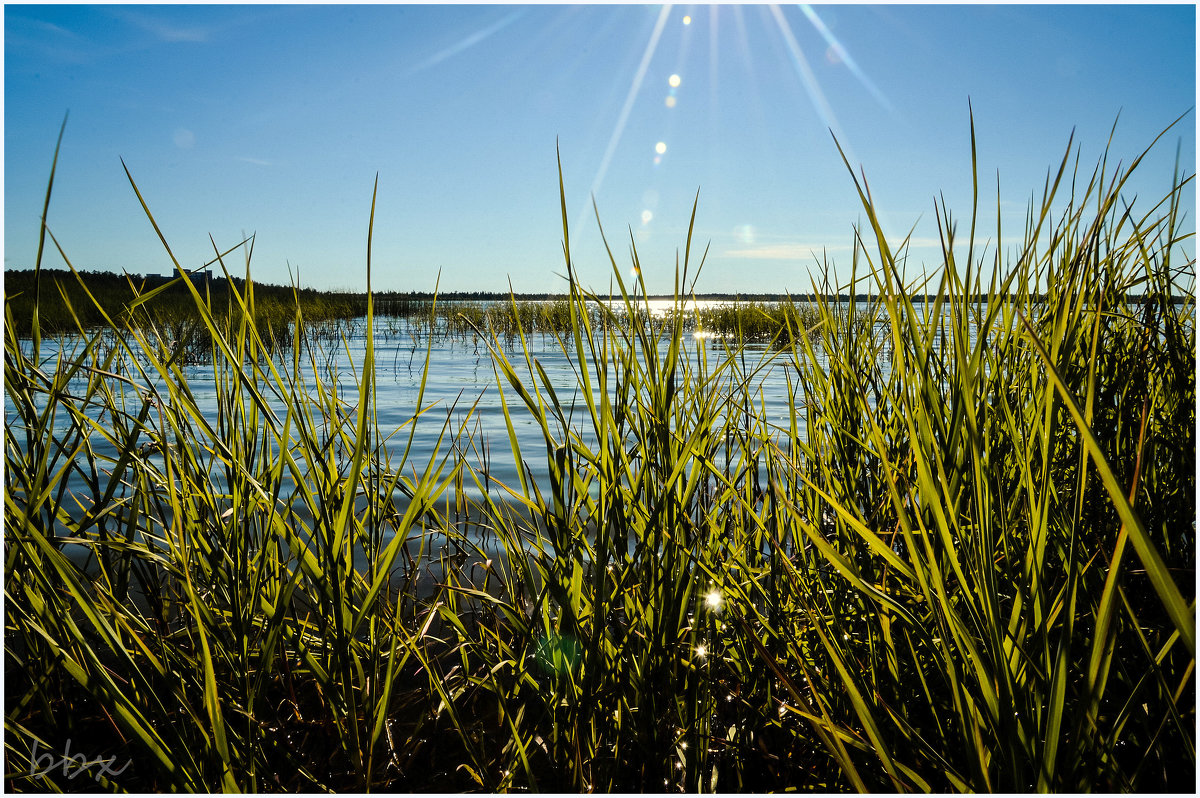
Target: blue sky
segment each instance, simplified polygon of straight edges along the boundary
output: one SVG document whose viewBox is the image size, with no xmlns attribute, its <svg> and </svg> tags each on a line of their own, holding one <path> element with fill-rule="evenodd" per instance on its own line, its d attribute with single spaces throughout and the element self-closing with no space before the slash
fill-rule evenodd
<svg viewBox="0 0 1200 798">
<path fill-rule="evenodd" d="M 1062 156 L 1073 128 L 1086 183 L 1120 113 L 1109 159 L 1128 162 L 1196 101 L 1194 5 L 1015 6 L 687 5 L 291 6 L 7 5 L 4 10 L 4 268 L 31 268 L 56 135 L 69 110 L 48 223 L 77 269 L 169 273 L 171 265 L 124 175 L 123 158 L 181 263 L 192 268 L 213 257 L 210 235 L 223 250 L 255 233 L 252 274 L 259 282 L 288 283 L 290 270 L 306 287 L 361 290 L 365 285 L 366 239 L 373 183 L 378 176 L 372 282 L 379 289 L 432 290 L 440 270 L 442 290 L 555 291 L 564 289 L 556 145 L 561 153 L 574 262 L 585 284 L 607 291 L 612 274 L 590 205 L 593 195 L 618 264 L 627 271 L 632 236 L 651 292 L 669 291 L 697 190 L 694 256 L 709 248 L 698 292 L 807 292 L 823 251 L 843 275 L 849 272 L 853 227 L 864 215 L 829 129 L 866 174 L 889 235 L 898 240 L 913 230 L 909 267 L 937 264 L 935 199 L 941 196 L 966 226 L 971 197 L 968 99 L 975 110 L 985 239 L 993 239 L 998 173 L 1005 245 L 1020 231 L 1027 203 Z M 1168 191 L 1178 147 L 1184 172 L 1195 173 L 1194 111 L 1157 148 L 1128 194 L 1156 200 Z M 240 254 L 226 262 L 238 274 L 245 268 Z M 1188 227 L 1194 229 L 1194 192 L 1190 190 Z"/>
</svg>

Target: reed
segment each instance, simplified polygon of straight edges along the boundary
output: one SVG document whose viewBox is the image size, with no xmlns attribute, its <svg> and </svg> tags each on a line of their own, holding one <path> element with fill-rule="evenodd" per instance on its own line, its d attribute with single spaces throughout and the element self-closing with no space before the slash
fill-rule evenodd
<svg viewBox="0 0 1200 798">
<path fill-rule="evenodd" d="M 103 272 L 73 273 L 68 269 L 5 270 L 5 296 L 13 311 L 18 337 L 30 338 L 34 303 L 38 306 L 38 324 L 42 334 L 73 335 L 81 324 L 87 329 L 102 329 L 107 326 L 106 319 L 149 318 L 155 323 L 178 329 L 203 330 L 204 326 L 184 280 L 161 277 L 140 277 Z M 256 323 L 262 331 L 288 342 L 286 327 L 291 321 L 296 307 L 301 307 L 308 322 L 327 322 L 361 317 L 365 312 L 365 296 L 290 287 L 261 285 L 257 287 Z M 216 262 L 210 262 L 194 272 L 193 278 L 215 316 L 227 324 L 239 310 L 233 294 L 245 290 L 242 278 L 224 276 L 208 279 L 196 278 Z M 152 293 L 154 299 L 143 301 L 138 298 Z M 242 243 L 252 249 L 253 238 Z"/>
<path fill-rule="evenodd" d="M 240 251 L 246 276 L 227 313 L 186 282 L 212 360 L 217 415 L 203 412 L 149 291 L 132 297 L 126 317 L 87 297 L 100 329 L 74 310 L 76 346 L 44 347 L 35 313 L 31 340 L 19 338 L 6 301 L 5 545 L 6 788 L 67 789 L 561 791 L 796 790 L 1185 791 L 1195 786 L 1195 346 L 1194 265 L 1180 208 L 1186 175 L 1144 216 L 1120 200 L 1140 157 L 1111 171 L 1106 160 L 1083 182 L 1068 150 L 1026 223 L 1024 244 L 1010 261 L 978 244 L 985 218 L 973 206 L 966 240 L 946 207 L 938 207 L 945 268 L 913 280 L 881 230 L 866 183 L 857 179 L 867 223 L 856 232 L 849 297 L 773 307 L 742 305 L 728 316 L 743 338 L 691 337 L 684 308 L 704 262 L 689 235 L 675 265 L 675 313 L 651 316 L 636 248 L 632 283 L 610 252 L 615 295 L 596 295 L 576 279 L 560 172 L 568 299 L 550 304 L 458 305 L 450 318 L 437 300 L 418 310 L 431 333 L 455 323 L 486 336 L 510 439 L 496 452 L 470 436 L 470 422 L 418 403 L 404 428 L 381 430 L 375 414 L 375 318 L 368 228 L 365 356 L 345 379 L 324 379 L 316 361 L 342 334 L 291 306 L 286 346 L 260 328 L 248 246 L 215 254 L 218 269 Z M 71 740 L 124 771 L 91 767 L 83 778 L 38 764 Z M 757 375 L 783 360 L 789 371 L 789 411 L 781 423 L 756 392 Z M 540 335 L 574 364 L 574 384 L 554 384 L 530 338 Z M 512 456 L 519 482 L 500 484 L 487 467 L 491 457 Z M 417 424 L 438 425 L 440 445 L 419 453 L 412 445 Z M 778 312 L 763 328 L 775 347 L 745 347 L 751 325 Z M 516 433 L 527 418 L 541 431 L 535 452 Z M 547 482 L 529 477 L 534 460 L 545 461 Z"/>
<path fill-rule="evenodd" d="M 578 363 L 578 386 L 555 387 L 526 348 L 513 361 L 495 344 L 498 386 L 520 398 L 542 428 L 551 489 L 524 482 L 511 491 L 535 518 L 519 519 L 495 503 L 482 508 L 514 564 L 486 594 L 461 588 L 483 603 L 477 626 L 461 629 L 456 644 L 476 659 L 459 683 L 502 729 L 486 738 L 473 726 L 472 774 L 482 789 L 756 789 L 790 787 L 904 790 L 1114 790 L 1188 787 L 1194 780 L 1194 304 L 1194 261 L 1182 255 L 1178 204 L 1186 177 L 1146 217 L 1133 216 L 1118 198 L 1133 168 L 1107 173 L 1103 161 L 1086 185 L 1071 186 L 1061 218 L 1050 214 L 1071 158 L 1069 150 L 1028 224 L 1017 262 L 976 253 L 974 211 L 964 260 L 950 213 L 940 207 L 945 267 L 936 284 L 907 285 L 860 183 L 869 228 L 859 233 L 850 295 L 865 285 L 873 300 L 849 308 L 817 302 L 817 321 L 789 349 L 796 375 L 792 421 L 780 430 L 746 392 L 748 371 L 738 350 L 714 365 L 681 349 L 679 332 L 650 326 L 612 264 L 626 312 L 592 325 L 583 311 L 608 305 L 574 285 L 579 321 L 561 346 Z M 583 397 L 583 408 L 559 400 L 573 392 Z M 566 423 L 581 414 L 586 435 Z"/>
<path fill-rule="evenodd" d="M 793 346 L 796 342 L 794 337 L 816 327 L 821 320 L 821 315 L 813 305 L 791 302 L 777 303 L 736 301 L 700 309 L 694 315 L 694 329 L 698 332 L 733 338 L 738 341 L 767 343 L 780 348 Z"/>
</svg>

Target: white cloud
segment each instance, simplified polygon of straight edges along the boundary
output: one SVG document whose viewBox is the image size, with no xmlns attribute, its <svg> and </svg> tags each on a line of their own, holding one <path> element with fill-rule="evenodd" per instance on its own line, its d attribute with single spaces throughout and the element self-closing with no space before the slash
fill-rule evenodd
<svg viewBox="0 0 1200 798">
<path fill-rule="evenodd" d="M 39 20 L 28 20 L 27 22 L 33 26 L 55 35 L 63 36 L 77 41 L 81 38 L 77 33 L 56 24 L 50 22 Z"/>
<path fill-rule="evenodd" d="M 719 254 L 726 257 L 766 260 L 807 261 L 820 260 L 823 254 L 838 254 L 845 255 L 851 251 L 853 243 L 852 236 L 845 236 L 837 243 L 789 242 L 766 243 L 725 250 Z M 907 250 L 914 253 L 932 250 L 941 253 L 941 241 L 936 237 L 914 236 L 907 241 Z M 902 236 L 887 236 L 887 243 L 894 253 L 899 254 L 899 248 L 903 240 Z M 864 233 L 863 242 L 871 253 L 875 251 L 875 237 L 868 229 Z M 981 245 L 985 239 L 980 238 L 976 245 Z"/>
<path fill-rule="evenodd" d="M 888 246 L 894 248 L 898 247 L 903 243 L 907 244 L 909 249 L 935 248 L 940 250 L 941 246 L 941 242 L 939 238 L 914 236 L 910 238 L 905 243 L 904 238 L 888 236 L 886 239 Z M 869 245 L 873 240 L 873 238 L 866 238 L 865 240 Z"/>
<path fill-rule="evenodd" d="M 173 139 L 176 146 L 181 149 L 190 149 L 194 146 L 196 138 L 194 133 L 190 130 L 185 128 L 177 128 L 173 135 Z"/>
<path fill-rule="evenodd" d="M 194 26 L 183 27 L 170 24 L 145 12 L 128 9 L 122 9 L 117 15 L 129 22 L 141 28 L 163 42 L 206 42 L 210 39 L 211 29 L 206 27 Z"/>
<path fill-rule="evenodd" d="M 744 248 L 723 251 L 722 255 L 729 257 L 775 260 L 807 260 L 819 255 L 823 252 L 849 251 L 849 244 L 834 245 L 801 243 L 778 243 L 776 244 L 766 244 Z"/>
<path fill-rule="evenodd" d="M 270 161 L 244 156 L 238 156 L 236 160 L 247 163 L 264 167 L 273 165 Z"/>
</svg>

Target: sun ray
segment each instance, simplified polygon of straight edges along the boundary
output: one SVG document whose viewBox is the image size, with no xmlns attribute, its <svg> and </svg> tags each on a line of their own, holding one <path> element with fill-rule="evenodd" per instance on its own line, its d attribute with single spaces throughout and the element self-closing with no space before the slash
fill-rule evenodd
<svg viewBox="0 0 1200 798">
<path fill-rule="evenodd" d="M 741 57 L 743 67 L 751 78 L 750 85 L 756 85 L 754 67 L 744 13 L 742 7 L 736 5 L 732 7 L 735 24 L 736 40 L 738 44 L 738 51 Z"/>
<path fill-rule="evenodd" d="M 815 109 L 827 127 L 840 137 L 840 127 L 833 111 L 823 93 L 807 59 L 806 58 L 780 8 L 777 4 L 770 4 L 769 8 L 775 20 L 789 52 L 794 67 Z"/>
<path fill-rule="evenodd" d="M 816 11 L 810 4 L 798 4 L 801 10 L 835 53 L 841 61 L 883 107 L 889 111 L 893 110 L 892 104 L 857 64 L 853 58 L 840 41 L 819 17 Z"/>
<path fill-rule="evenodd" d="M 526 9 L 517 9 L 491 25 L 475 32 L 435 54 L 419 64 L 411 68 L 404 73 L 405 78 L 429 68 L 474 46 L 526 14 Z"/>
<path fill-rule="evenodd" d="M 717 6 L 710 6 L 710 21 L 708 33 L 709 39 L 709 79 L 711 98 L 714 110 L 716 107 L 716 103 L 718 79 L 719 52 L 718 45 L 718 25 Z"/>
<path fill-rule="evenodd" d="M 772 3 L 769 7 L 790 54 L 794 66 L 816 111 L 830 132 L 836 138 L 852 165 L 857 163 L 858 159 L 848 138 L 841 129 L 837 117 L 825 96 L 791 28 L 778 5 Z"/>
<path fill-rule="evenodd" d="M 580 227 L 585 221 L 591 206 L 591 198 L 596 196 L 602 184 L 616 147 L 619 142 L 633 105 L 639 93 L 646 73 L 672 8 L 672 4 L 667 4 L 662 7 L 630 87 L 592 184 L 588 199 L 577 216 L 576 227 Z"/>
<path fill-rule="evenodd" d="M 717 5 L 712 5 L 709 10 L 708 42 L 709 90 L 709 127 L 713 134 L 710 139 L 709 152 L 709 160 L 713 163 L 718 162 L 720 151 L 718 145 L 720 137 L 720 106 L 718 100 L 719 65 L 718 32 L 719 28 L 718 23 Z"/>
</svg>

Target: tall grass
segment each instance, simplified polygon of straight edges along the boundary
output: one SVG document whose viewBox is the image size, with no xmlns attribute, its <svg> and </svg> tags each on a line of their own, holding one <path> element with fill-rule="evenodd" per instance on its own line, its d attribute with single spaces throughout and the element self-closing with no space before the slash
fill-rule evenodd
<svg viewBox="0 0 1200 798">
<path fill-rule="evenodd" d="M 296 315 L 291 362 L 274 360 L 256 324 L 253 284 L 247 280 L 235 326 L 226 328 L 187 281 L 212 345 L 216 420 L 207 415 L 154 325 L 108 320 L 120 346 L 102 349 L 81 323 L 82 346 L 45 363 L 23 346 L 8 325 L 5 384 L 12 407 L 6 424 L 6 781 L 14 790 L 95 786 L 139 790 L 364 789 L 393 778 L 398 755 L 393 738 L 405 678 L 421 666 L 422 648 L 412 640 L 429 610 L 411 605 L 412 585 L 420 574 L 407 545 L 422 535 L 416 523 L 449 483 L 444 454 L 393 463 L 374 418 L 372 339 L 350 385 L 305 383 L 301 366 L 303 319 Z M 47 768 L 38 763 L 72 743 L 89 758 L 112 759 L 122 776 L 113 783 L 98 769 Z"/>
<path fill-rule="evenodd" d="M 461 311 L 462 323 L 487 333 L 509 435 L 507 453 L 488 450 L 419 401 L 406 428 L 382 431 L 375 417 L 373 305 L 368 294 L 366 354 L 347 383 L 320 379 L 302 311 L 292 319 L 290 357 L 271 356 L 256 325 L 248 256 L 236 324 L 224 327 L 199 291 L 190 289 L 213 349 L 216 422 L 203 409 L 155 327 L 108 319 L 114 347 L 80 324 L 81 346 L 47 357 L 6 330 L 6 786 L 12 789 L 78 788 L 90 777 L 38 766 L 45 752 L 81 751 L 130 767 L 100 776 L 103 789 L 705 790 L 1186 790 L 1194 788 L 1195 348 L 1194 264 L 1179 207 L 1191 176 L 1179 177 L 1148 214 L 1126 207 L 1121 193 L 1140 160 L 1081 180 L 1068 152 L 1027 220 L 1023 247 L 1010 259 L 977 245 L 984 218 L 973 207 L 965 242 L 947 208 L 938 207 L 944 266 L 914 282 L 901 268 L 903 247 L 883 236 L 865 180 L 857 180 L 867 222 L 856 234 L 849 293 L 872 296 L 783 311 L 777 347 L 751 351 L 735 339 L 692 338 L 683 309 L 703 263 L 689 235 L 675 265 L 676 311 L 657 321 L 649 312 L 636 248 L 632 284 L 610 252 L 616 296 L 598 296 L 577 280 L 559 175 L 569 293 L 546 333 L 574 367 L 573 383 L 555 383 L 540 361 L 514 301 L 506 323 Z M 782 360 L 788 367 L 789 412 L 782 423 L 766 410 L 757 375 Z M 444 443 L 420 454 L 412 446 L 415 424 L 440 424 Z M 486 466 L 494 456 L 512 456 L 518 482 L 502 485 Z M 541 432 L 534 452 L 516 430 L 528 418 Z M 533 461 L 545 460 L 548 481 L 533 480 Z"/>
<path fill-rule="evenodd" d="M 1179 290 L 1194 285 L 1194 260 L 1181 263 L 1180 180 L 1149 216 L 1136 216 L 1118 201 L 1132 166 L 1108 175 L 1103 162 L 1086 185 L 1072 185 L 1060 218 L 1050 213 L 1070 163 L 1069 150 L 1029 223 L 1015 264 L 974 252 L 975 214 L 965 260 L 949 212 L 939 207 L 945 265 L 935 285 L 907 286 L 863 182 L 859 184 L 869 227 L 859 235 L 850 294 L 865 283 L 874 300 L 848 308 L 821 303 L 810 335 L 790 335 L 795 413 L 781 430 L 751 394 L 740 351 L 712 361 L 682 349 L 680 335 L 608 316 L 595 328 L 583 314 L 562 348 L 575 356 L 584 408 L 568 405 L 530 354 L 515 363 L 495 347 L 499 386 L 519 396 L 543 429 L 550 495 L 527 483 L 515 492 L 536 517 L 527 523 L 487 506 L 513 568 L 484 603 L 484 622 L 461 632 L 457 645 L 476 657 L 475 692 L 509 728 L 493 740 L 478 786 L 488 789 L 701 789 L 1068 790 L 1185 789 L 1194 782 L 1194 303 Z M 613 262 L 628 320 L 639 317 Z M 690 261 L 690 240 L 676 284 L 680 297 Z M 575 305 L 605 306 L 577 287 Z"/>
<path fill-rule="evenodd" d="M 798 304 L 792 301 L 780 303 L 752 302 L 727 303 L 701 308 L 695 314 L 695 332 L 731 337 L 740 342 L 765 342 L 781 348 L 795 345 L 794 337 L 817 327 L 821 320 L 820 312 L 810 304 Z"/>
<path fill-rule="evenodd" d="M 190 342 L 189 350 L 199 355 L 211 345 L 203 338 L 205 327 L 183 279 L 142 278 L 105 272 L 74 274 L 66 269 L 5 271 L 5 296 L 12 309 L 17 333 L 21 338 L 32 338 L 32 319 L 37 316 L 40 335 L 72 336 L 81 324 L 87 329 L 104 329 L 108 318 L 124 321 L 128 315 L 144 323 L 148 321 L 175 332 L 174 340 Z M 278 346 L 290 345 L 289 326 L 298 305 L 310 324 L 362 317 L 365 311 L 365 297 L 288 287 L 256 286 L 255 323 L 267 341 L 278 340 Z M 243 280 L 220 278 L 197 281 L 213 314 L 227 329 L 240 311 L 232 293 L 244 290 Z M 252 250 L 253 236 L 240 245 Z M 214 260 L 197 272 L 215 264 Z"/>
</svg>

